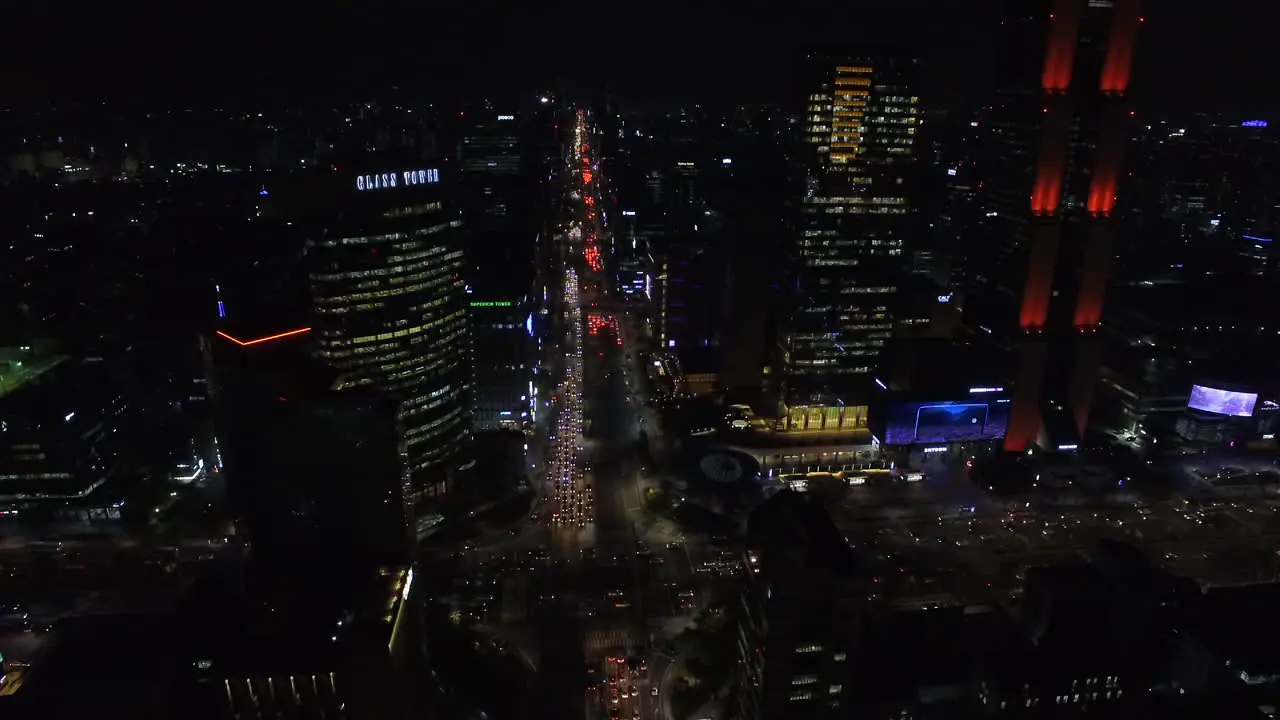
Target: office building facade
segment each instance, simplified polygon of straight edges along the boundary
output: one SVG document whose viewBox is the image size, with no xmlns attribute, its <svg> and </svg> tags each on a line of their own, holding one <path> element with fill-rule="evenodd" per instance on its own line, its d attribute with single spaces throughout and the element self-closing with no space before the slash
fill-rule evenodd
<svg viewBox="0 0 1280 720">
<path fill-rule="evenodd" d="M 856 431 L 865 427 L 865 398 L 878 358 L 893 329 L 895 300 L 910 228 L 909 174 L 919 122 L 915 59 L 887 53 L 869 54 L 814 53 L 809 59 L 814 78 L 804 102 L 804 167 L 793 250 L 794 303 L 779 340 L 783 381 L 779 428 L 789 430 Z"/>
<path fill-rule="evenodd" d="M 449 205 L 438 167 L 357 174 L 346 178 L 347 202 L 306 243 L 314 318 L 316 355 L 336 371 L 338 388 L 372 388 L 399 402 L 412 487 L 409 497 L 411 506 L 443 494 L 474 461 L 468 454 L 471 434 L 472 346 L 465 301 L 462 221 Z"/>
<path fill-rule="evenodd" d="M 613 222 L 612 251 L 617 269 L 615 281 L 615 290 L 626 300 L 632 302 L 648 302 L 652 292 L 652 278 L 651 274 L 653 262 L 650 256 L 650 236 L 638 234 L 637 211 L 623 208 Z"/>
<path fill-rule="evenodd" d="M 747 522 L 746 584 L 741 598 L 737 665 L 732 703 L 738 717 L 750 720 L 795 717 L 848 717 L 854 687 L 856 642 L 870 590 L 857 558 L 814 497 L 785 489 L 757 508 Z"/>
<path fill-rule="evenodd" d="M 657 260 L 659 270 L 653 288 L 654 313 L 657 319 L 654 330 L 660 347 L 678 354 L 689 348 L 719 347 L 719 314 L 723 305 L 724 270 L 723 259 L 718 257 L 708 241 L 696 235 L 679 236 Z"/>
<path fill-rule="evenodd" d="M 484 103 L 464 111 L 459 119 L 462 125 L 458 148 L 460 163 L 460 199 L 470 232 L 479 233 L 508 230 L 521 220 L 525 210 L 520 186 L 524 179 L 520 119 L 516 109 L 497 108 L 493 103 Z"/>
<path fill-rule="evenodd" d="M 992 113 L 994 151 L 987 168 L 986 215 L 999 236 L 992 240 L 998 256 L 989 264 L 1001 273 L 990 285 L 1003 287 L 1002 294 L 1018 298 L 1016 312 L 1006 312 L 1003 321 L 983 320 L 1016 349 L 1015 394 L 1005 449 L 1016 452 L 1078 442 L 1088 420 L 1101 353 L 1097 331 L 1101 322 L 1116 223 L 1114 218 L 1131 112 L 1127 98 L 1137 32 L 1143 20 L 1138 0 L 1044 0 L 1030 3 L 1011 3 L 1002 20 L 1001 84 Z"/>
<path fill-rule="evenodd" d="M 500 296 L 482 296 L 472 293 L 468 302 L 476 358 L 473 421 L 476 431 L 526 430 L 533 421 L 533 381 L 536 356 L 534 317 L 528 295 Z"/>
</svg>

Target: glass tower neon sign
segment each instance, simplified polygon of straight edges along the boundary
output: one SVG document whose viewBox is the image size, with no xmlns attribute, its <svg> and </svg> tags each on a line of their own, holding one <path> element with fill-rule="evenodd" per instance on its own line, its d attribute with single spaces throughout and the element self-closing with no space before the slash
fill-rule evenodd
<svg viewBox="0 0 1280 720">
<path fill-rule="evenodd" d="M 356 179 L 356 191 L 363 191 L 438 183 L 440 179 L 438 169 L 418 169 L 397 172 L 359 175 Z"/>
</svg>

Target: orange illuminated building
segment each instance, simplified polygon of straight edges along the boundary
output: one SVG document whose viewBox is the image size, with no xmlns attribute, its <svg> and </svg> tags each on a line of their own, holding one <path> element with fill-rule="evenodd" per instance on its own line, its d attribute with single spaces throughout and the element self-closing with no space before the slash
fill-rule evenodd
<svg viewBox="0 0 1280 720">
<path fill-rule="evenodd" d="M 916 57 L 890 50 L 839 46 L 813 49 L 805 60 L 806 72 L 797 88 L 802 110 L 804 151 L 799 155 L 806 189 L 794 202 L 794 242 L 789 249 L 793 293 L 779 333 L 773 367 L 779 368 L 777 429 L 792 431 L 818 429 L 843 433 L 865 433 L 864 415 L 852 410 L 863 407 L 873 389 L 873 378 L 897 325 L 904 284 L 902 257 L 909 255 L 916 195 L 910 190 L 922 113 L 918 88 L 920 66 Z"/>
<path fill-rule="evenodd" d="M 1005 449 L 1020 453 L 1032 447 L 1075 446 L 1087 425 L 1100 354 L 1096 346 L 1112 254 L 1113 225 L 1131 113 L 1127 99 L 1137 33 L 1142 23 L 1139 0 L 1117 0 L 1105 3 L 1086 0 L 1041 0 L 1037 2 L 1011 2 L 1002 22 L 1007 55 L 1001 63 L 1005 75 L 992 116 L 1007 146 L 1026 149 L 1006 152 L 993 162 L 993 185 L 1008 177 L 1024 177 L 1026 157 L 1034 162 L 1028 187 L 1024 184 L 1020 210 L 1016 205 L 1016 187 L 1007 180 L 1005 196 L 1013 199 L 992 209 L 1007 222 L 1008 256 L 1022 258 L 1008 277 L 1008 286 L 1018 297 L 1016 319 L 1019 336 L 1015 391 Z M 1056 412 L 1066 419 L 1056 424 L 1048 419 Z"/>
</svg>

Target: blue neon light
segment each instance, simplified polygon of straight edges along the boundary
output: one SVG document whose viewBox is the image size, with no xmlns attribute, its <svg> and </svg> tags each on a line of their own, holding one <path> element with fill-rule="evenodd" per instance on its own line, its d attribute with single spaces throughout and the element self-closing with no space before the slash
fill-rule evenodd
<svg viewBox="0 0 1280 720">
<path fill-rule="evenodd" d="M 531 313 L 527 316 L 526 323 L 526 328 L 529 336 L 533 337 L 534 333 L 533 326 L 533 314 Z"/>
<path fill-rule="evenodd" d="M 223 301 L 219 300 L 217 303 L 218 312 L 220 318 L 226 318 L 226 312 L 225 307 Z"/>
<path fill-rule="evenodd" d="M 1260 128 L 1264 128 L 1268 127 L 1268 122 L 1261 120 L 1251 120 L 1240 123 L 1242 127 Z"/>
<path fill-rule="evenodd" d="M 1255 236 L 1247 235 L 1240 236 L 1245 239 L 1263 243 L 1268 243 L 1272 242 L 1273 238 L 1264 238 Z"/>
</svg>

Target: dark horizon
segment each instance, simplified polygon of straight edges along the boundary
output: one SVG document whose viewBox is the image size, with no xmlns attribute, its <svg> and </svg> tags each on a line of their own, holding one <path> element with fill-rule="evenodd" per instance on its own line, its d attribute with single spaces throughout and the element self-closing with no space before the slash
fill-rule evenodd
<svg viewBox="0 0 1280 720">
<path fill-rule="evenodd" d="M 71 12 L 70 3 L 50 2 L 6 9 L 9 45 L 0 84 L 0 100 L 14 111 L 46 102 L 95 101 L 214 105 L 231 102 L 355 99 L 395 86 L 439 100 L 550 87 L 581 95 L 608 93 L 623 101 L 733 103 L 786 101 L 793 69 L 806 46 L 842 42 L 892 44 L 919 55 L 925 68 L 922 93 L 928 106 L 972 105 L 984 100 L 992 63 L 992 30 L 1000 2 L 869 0 L 832 7 L 806 0 L 774 12 L 702 9 L 666 12 L 652 4 L 602 7 L 577 21 L 524 9 L 512 12 L 491 1 L 430 9 L 392 3 L 341 10 L 331 3 L 236 11 L 209 4 L 180 12 L 153 2 Z M 1280 16 L 1280 6 L 1244 6 L 1241 0 L 1190 0 L 1152 7 L 1141 37 L 1134 88 L 1139 106 L 1154 112 L 1184 112 L 1210 106 L 1222 112 L 1267 113 L 1277 104 L 1267 90 L 1280 62 L 1268 55 L 1253 57 Z M 1216 18 L 1212 27 L 1200 23 L 1205 15 Z"/>
</svg>

